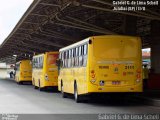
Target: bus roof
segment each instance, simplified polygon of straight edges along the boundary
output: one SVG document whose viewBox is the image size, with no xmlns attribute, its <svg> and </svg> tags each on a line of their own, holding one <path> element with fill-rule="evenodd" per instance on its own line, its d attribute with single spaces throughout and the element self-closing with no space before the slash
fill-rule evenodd
<svg viewBox="0 0 160 120">
<path fill-rule="evenodd" d="M 105 38 L 110 37 L 127 37 L 138 38 L 140 37 L 134 36 L 120 35 L 101 35 L 99 36 L 92 36 L 80 41 L 70 45 L 66 47 L 60 49 L 59 52 L 72 48 L 74 48 L 74 47 L 82 44 L 89 41 L 89 40 L 94 38 L 98 38 L 107 37 Z"/>
<path fill-rule="evenodd" d="M 90 37 L 88 38 L 87 38 L 83 40 L 70 45 L 66 47 L 62 48 L 59 50 L 60 52 L 66 50 L 70 48 L 72 48 L 76 46 L 84 43 L 89 41 Z"/>
<path fill-rule="evenodd" d="M 20 64 L 22 62 L 27 61 L 31 61 L 28 59 L 23 59 L 25 60 L 21 60 L 17 62 L 16 63 L 16 64 Z"/>
<path fill-rule="evenodd" d="M 57 51 L 50 51 L 52 52 L 47 52 L 36 55 L 32 56 L 34 57 L 38 57 L 41 56 L 45 54 L 54 53 L 60 53 Z"/>
</svg>

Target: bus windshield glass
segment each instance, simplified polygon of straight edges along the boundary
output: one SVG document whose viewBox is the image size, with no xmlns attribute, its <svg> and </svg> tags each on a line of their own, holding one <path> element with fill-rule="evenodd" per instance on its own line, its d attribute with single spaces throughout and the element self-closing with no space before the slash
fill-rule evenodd
<svg viewBox="0 0 160 120">
<path fill-rule="evenodd" d="M 48 54 L 47 61 L 47 65 L 56 65 L 56 60 L 58 57 L 58 53 L 56 54 Z"/>
</svg>

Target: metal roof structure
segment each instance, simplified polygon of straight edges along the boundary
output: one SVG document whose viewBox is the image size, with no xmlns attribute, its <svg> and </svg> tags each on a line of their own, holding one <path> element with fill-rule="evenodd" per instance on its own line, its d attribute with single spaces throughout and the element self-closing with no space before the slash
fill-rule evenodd
<svg viewBox="0 0 160 120">
<path fill-rule="evenodd" d="M 0 61 L 2 62 L 13 63 L 18 60 L 28 58 L 32 58 L 33 54 L 37 53 L 42 53 L 48 51 L 57 51 L 61 48 L 81 40 L 90 36 L 110 34 L 126 34 L 124 30 L 125 24 L 125 20 L 126 16 L 132 16 L 137 18 L 136 35 L 141 36 L 143 41 L 143 46 L 149 46 L 150 42 L 150 31 L 151 21 L 155 20 L 160 21 L 160 9 L 157 7 L 150 7 L 145 10 L 147 11 L 112 11 L 113 7 L 112 0 L 34 0 L 34 1 L 25 13 L 16 26 L 10 34 L 4 41 L 0 47 Z"/>
</svg>

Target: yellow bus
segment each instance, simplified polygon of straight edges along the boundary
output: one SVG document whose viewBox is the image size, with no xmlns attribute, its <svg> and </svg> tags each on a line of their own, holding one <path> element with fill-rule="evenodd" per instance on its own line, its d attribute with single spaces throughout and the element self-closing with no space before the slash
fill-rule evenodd
<svg viewBox="0 0 160 120">
<path fill-rule="evenodd" d="M 81 101 L 81 96 L 86 95 L 93 93 L 100 93 L 133 92 L 142 92 L 142 65 L 141 60 L 142 62 L 141 53 L 141 39 L 138 37 L 127 36 L 115 35 L 105 35 L 103 36 L 96 36 L 90 37 L 86 39 L 71 45 L 63 48 L 59 50 L 60 54 L 59 57 L 61 65 L 60 72 L 58 79 L 58 90 L 61 91 L 63 97 L 66 97 L 67 93 L 74 94 L 75 101 L 77 102 Z"/>
<path fill-rule="evenodd" d="M 56 61 L 58 57 L 59 53 L 60 52 L 46 52 L 46 53 L 33 56 L 32 65 L 33 63 L 32 79 L 32 84 L 34 85 L 35 89 L 38 89 L 38 87 L 40 91 L 50 88 L 52 88 L 56 89 L 58 85 L 58 68 L 56 64 Z"/>
<path fill-rule="evenodd" d="M 15 76 L 15 80 L 17 83 L 22 84 L 24 82 L 32 82 L 32 68 L 31 61 L 29 60 L 22 60 L 16 63 L 16 70 L 15 68 L 16 71 Z"/>
</svg>

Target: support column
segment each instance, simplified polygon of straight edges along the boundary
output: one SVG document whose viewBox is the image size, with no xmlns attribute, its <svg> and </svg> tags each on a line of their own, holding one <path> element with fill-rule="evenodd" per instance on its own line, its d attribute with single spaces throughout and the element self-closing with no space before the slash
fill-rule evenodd
<svg viewBox="0 0 160 120">
<path fill-rule="evenodd" d="M 148 88 L 151 89 L 156 89 L 160 90 L 160 30 L 159 32 L 160 26 L 160 21 L 152 21 L 151 26 L 151 69 L 152 67 L 153 71 L 151 71 L 149 78 L 148 84 Z"/>
<path fill-rule="evenodd" d="M 160 30 L 159 32 L 160 28 L 160 22 L 158 21 L 152 21 L 151 26 L 151 40 L 152 38 L 151 43 L 152 41 L 151 46 L 151 67 L 153 68 L 153 72 L 155 73 L 159 73 L 160 75 Z"/>
</svg>

